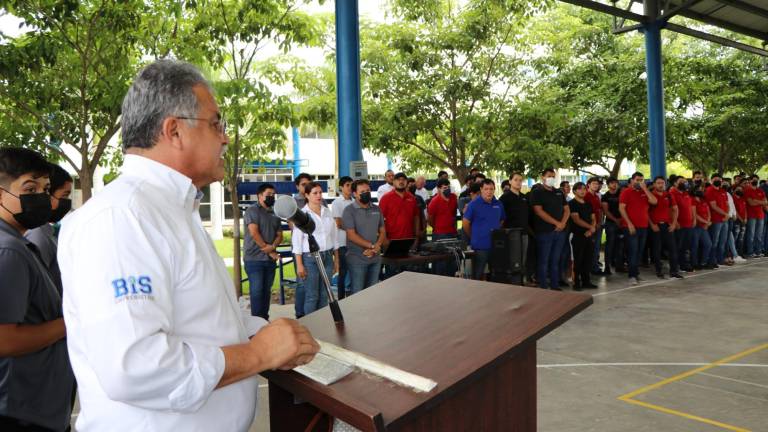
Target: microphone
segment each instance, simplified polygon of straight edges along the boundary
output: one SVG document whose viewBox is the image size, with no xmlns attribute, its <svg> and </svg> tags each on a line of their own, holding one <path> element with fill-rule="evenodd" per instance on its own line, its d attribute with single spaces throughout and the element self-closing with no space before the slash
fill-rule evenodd
<svg viewBox="0 0 768 432">
<path fill-rule="evenodd" d="M 313 219 L 306 213 L 299 209 L 295 200 L 293 197 L 286 195 L 280 195 L 277 198 L 273 207 L 275 215 L 280 218 L 288 220 L 290 222 L 297 228 L 306 234 L 312 234 L 315 229 L 315 225 Z"/>
</svg>

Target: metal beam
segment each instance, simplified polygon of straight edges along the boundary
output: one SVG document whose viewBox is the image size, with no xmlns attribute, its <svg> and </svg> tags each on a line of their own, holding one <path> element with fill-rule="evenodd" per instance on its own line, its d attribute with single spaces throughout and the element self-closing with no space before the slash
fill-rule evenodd
<svg viewBox="0 0 768 432">
<path fill-rule="evenodd" d="M 666 178 L 666 165 L 665 120 L 661 30 L 665 22 L 658 19 L 659 15 L 658 0 L 644 0 L 644 13 L 649 22 L 644 26 L 646 63 L 647 103 L 649 139 L 649 154 L 651 173 L 651 177 L 661 176 Z"/>
<path fill-rule="evenodd" d="M 764 18 L 768 18 L 768 10 L 744 2 L 740 0 L 714 0 L 719 3 L 742 10 L 751 14 L 760 16 Z"/>
<path fill-rule="evenodd" d="M 560 0 L 564 2 L 591 9 L 600 12 L 639 22 L 645 22 L 645 18 L 641 15 L 634 13 L 630 11 L 589 0 Z"/>
<path fill-rule="evenodd" d="M 739 25 L 735 24 L 707 15 L 690 10 L 680 11 L 679 15 L 706 23 L 718 27 L 758 39 L 764 41 L 768 40 L 768 33 L 763 32 Z"/>
<path fill-rule="evenodd" d="M 696 4 L 701 2 L 703 0 L 689 0 L 669 10 L 665 10 L 663 14 L 658 18 L 663 20 L 667 20 L 679 14 L 681 11 L 689 9 Z"/>
<path fill-rule="evenodd" d="M 644 24 L 635 24 L 637 25 L 627 26 L 623 26 L 619 28 L 612 30 L 613 35 L 617 35 L 634 31 L 642 30 L 644 28 Z"/>
<path fill-rule="evenodd" d="M 350 162 L 362 160 L 361 135 L 361 110 L 359 28 L 358 0 L 336 0 L 335 9 L 336 32 L 337 88 L 338 159 L 338 176 L 347 176 L 350 172 Z"/>
<path fill-rule="evenodd" d="M 668 23 L 665 29 L 701 39 L 754 54 L 766 57 L 768 57 L 768 50 L 741 43 L 725 38 L 675 24 Z"/>
</svg>

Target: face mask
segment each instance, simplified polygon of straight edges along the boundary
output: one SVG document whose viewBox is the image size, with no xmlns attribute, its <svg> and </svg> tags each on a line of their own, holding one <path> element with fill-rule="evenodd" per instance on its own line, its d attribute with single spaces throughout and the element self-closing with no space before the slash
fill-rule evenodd
<svg viewBox="0 0 768 432">
<path fill-rule="evenodd" d="M 274 206 L 275 202 L 275 197 L 273 196 L 266 196 L 264 199 L 264 203 L 267 208 L 270 208 Z"/>
<path fill-rule="evenodd" d="M 758 181 L 752 181 L 751 184 L 753 187 L 757 187 L 758 185 Z"/>
<path fill-rule="evenodd" d="M 408 190 L 411 194 L 415 194 L 416 190 L 416 187 L 414 186 L 412 186 L 408 188 Z"/>
<path fill-rule="evenodd" d="M 365 204 L 369 204 L 371 201 L 371 193 L 369 192 L 365 192 L 361 194 L 360 194 L 359 198 L 361 203 Z"/>
<path fill-rule="evenodd" d="M 549 177 L 545 178 L 545 185 L 551 188 L 554 188 L 556 185 L 556 181 L 555 177 Z"/>
<path fill-rule="evenodd" d="M 17 196 L 4 189 L 6 193 L 18 198 L 22 209 L 21 213 L 13 214 L 15 220 L 23 227 L 27 229 L 33 229 L 42 226 L 50 220 L 52 211 L 51 209 L 50 196 L 48 193 L 42 193 L 24 194 Z M 3 206 L 7 211 L 8 209 Z"/>
<path fill-rule="evenodd" d="M 705 197 L 704 196 L 704 192 L 702 191 L 695 191 L 694 194 L 694 196 L 701 198 Z"/>
<path fill-rule="evenodd" d="M 65 198 L 61 198 L 57 200 L 59 201 L 58 207 L 54 210 L 52 210 L 51 216 L 49 222 L 52 223 L 56 223 L 63 219 L 66 214 L 71 210 L 72 204 L 71 199 Z"/>
<path fill-rule="evenodd" d="M 718 180 L 716 180 L 712 182 L 712 185 L 718 188 L 722 185 L 722 181 Z"/>
<path fill-rule="evenodd" d="M 449 189 L 445 189 L 441 192 L 444 197 L 449 198 L 451 194 L 451 190 Z"/>
<path fill-rule="evenodd" d="M 687 190 L 687 185 L 686 183 L 682 183 L 677 186 L 678 190 L 683 192 Z"/>
<path fill-rule="evenodd" d="M 641 189 L 641 185 L 639 183 L 635 183 L 634 182 L 633 187 L 635 190 L 639 190 Z"/>
<path fill-rule="evenodd" d="M 735 195 L 740 197 L 743 196 L 743 191 L 739 190 L 737 190 L 736 192 L 735 190 Z"/>
</svg>

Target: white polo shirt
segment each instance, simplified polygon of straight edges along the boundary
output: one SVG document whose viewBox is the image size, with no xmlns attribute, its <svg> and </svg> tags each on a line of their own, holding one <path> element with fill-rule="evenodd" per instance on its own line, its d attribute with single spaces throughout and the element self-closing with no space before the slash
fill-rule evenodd
<svg viewBox="0 0 768 432">
<path fill-rule="evenodd" d="M 266 322 L 260 318 L 247 316 L 238 306 L 233 285 L 224 263 L 202 225 L 196 204 L 197 191 L 189 178 L 162 164 L 140 156 L 127 155 L 119 178 L 63 221 L 58 253 L 64 288 L 64 316 L 67 329 L 69 355 L 78 384 L 81 409 L 76 425 L 77 431 L 247 431 L 252 424 L 256 408 L 258 384 L 256 376 L 214 391 L 226 367 L 221 347 L 245 342 Z"/>
<path fill-rule="evenodd" d="M 310 215 L 315 225 L 315 229 L 313 235 L 317 242 L 320 251 L 331 251 L 338 249 L 337 234 L 338 229 L 333 216 L 331 210 L 326 207 L 321 207 L 321 215 L 318 216 L 314 211 L 310 210 L 308 203 L 302 210 L 302 211 Z M 308 240 L 309 236 L 294 226 L 292 230 L 292 252 L 296 255 L 310 252 L 309 244 Z"/>
</svg>

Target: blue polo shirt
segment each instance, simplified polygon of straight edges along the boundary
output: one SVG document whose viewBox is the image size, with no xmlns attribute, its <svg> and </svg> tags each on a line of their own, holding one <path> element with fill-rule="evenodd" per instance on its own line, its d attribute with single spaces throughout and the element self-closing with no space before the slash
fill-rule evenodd
<svg viewBox="0 0 768 432">
<path fill-rule="evenodd" d="M 485 201 L 480 195 L 476 199 L 470 202 L 463 217 L 471 222 L 471 246 L 473 250 L 479 250 L 484 251 L 492 249 L 491 234 L 493 230 L 501 228 L 505 213 L 503 205 L 494 197 L 490 203 Z"/>
</svg>

